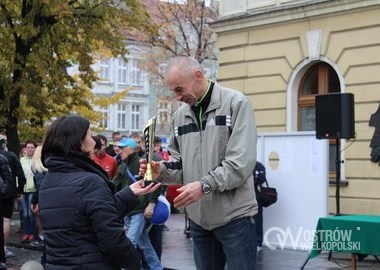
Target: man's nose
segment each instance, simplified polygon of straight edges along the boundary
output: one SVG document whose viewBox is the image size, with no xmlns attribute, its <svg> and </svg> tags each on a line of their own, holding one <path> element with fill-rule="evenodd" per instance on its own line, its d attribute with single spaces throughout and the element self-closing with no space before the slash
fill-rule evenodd
<svg viewBox="0 0 380 270">
<path fill-rule="evenodd" d="M 181 101 L 182 97 L 182 95 L 178 93 L 174 93 L 174 99 L 177 101 Z"/>
</svg>

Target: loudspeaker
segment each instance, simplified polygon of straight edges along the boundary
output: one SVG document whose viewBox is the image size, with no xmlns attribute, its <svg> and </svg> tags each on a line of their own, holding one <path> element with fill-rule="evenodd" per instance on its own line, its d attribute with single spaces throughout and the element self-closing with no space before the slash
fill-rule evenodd
<svg viewBox="0 0 380 270">
<path fill-rule="evenodd" d="M 355 128 L 354 105 L 354 95 L 350 93 L 329 93 L 331 94 L 317 95 L 315 102 L 316 108 L 316 139 L 339 139 L 343 138 L 347 139 L 355 137 Z"/>
</svg>

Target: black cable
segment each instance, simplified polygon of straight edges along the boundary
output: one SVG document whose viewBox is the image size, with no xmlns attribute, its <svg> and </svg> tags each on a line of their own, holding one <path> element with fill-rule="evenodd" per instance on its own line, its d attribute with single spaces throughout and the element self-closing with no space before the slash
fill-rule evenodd
<svg viewBox="0 0 380 270">
<path fill-rule="evenodd" d="M 352 142 L 345 147 L 345 148 L 340 151 L 341 153 L 348 148 L 355 142 L 357 137 L 357 133 L 355 131 L 355 136 L 353 141 L 350 141 Z"/>
</svg>

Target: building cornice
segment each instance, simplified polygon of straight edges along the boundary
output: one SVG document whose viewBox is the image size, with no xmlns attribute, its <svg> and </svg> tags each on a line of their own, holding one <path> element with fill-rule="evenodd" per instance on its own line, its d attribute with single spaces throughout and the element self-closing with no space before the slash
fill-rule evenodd
<svg viewBox="0 0 380 270">
<path fill-rule="evenodd" d="M 350 13 L 373 8 L 375 6 L 380 6 L 380 0 L 321 0 L 317 1 L 311 1 L 300 3 L 281 6 L 274 6 L 263 8 L 252 8 L 240 13 L 221 17 L 210 26 L 217 32 L 240 31 L 246 29 L 268 25 L 308 19 L 314 17 L 320 17 L 336 15 L 338 13 Z"/>
</svg>

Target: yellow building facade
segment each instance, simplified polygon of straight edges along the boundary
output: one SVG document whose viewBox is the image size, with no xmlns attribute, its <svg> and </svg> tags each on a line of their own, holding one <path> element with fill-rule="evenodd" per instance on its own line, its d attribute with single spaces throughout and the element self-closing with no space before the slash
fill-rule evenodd
<svg viewBox="0 0 380 270">
<path fill-rule="evenodd" d="M 306 88 L 307 79 L 313 83 L 313 78 L 307 74 L 321 63 L 328 67 L 325 75 L 318 73 L 314 81 L 318 80 L 319 85 L 325 84 L 325 89 L 354 94 L 355 125 L 356 139 L 342 140 L 342 155 L 341 178 L 345 184 L 340 189 L 341 198 L 340 203 L 341 213 L 360 213 L 380 214 L 380 167 L 378 162 L 372 162 L 370 145 L 376 127 L 368 125 L 372 115 L 376 113 L 380 105 L 380 1 L 360 0 L 311 1 L 277 0 L 220 0 L 220 19 L 212 25 L 218 35 L 219 61 L 218 81 L 225 86 L 241 90 L 250 98 L 255 110 L 258 132 L 293 132 L 302 130 L 302 109 L 301 105 L 302 87 Z M 335 186 L 330 185 L 329 196 L 329 212 L 335 213 Z M 312 115 L 314 99 L 305 99 L 310 109 L 308 115 Z M 324 81 L 323 77 L 331 73 L 336 80 Z"/>
</svg>

